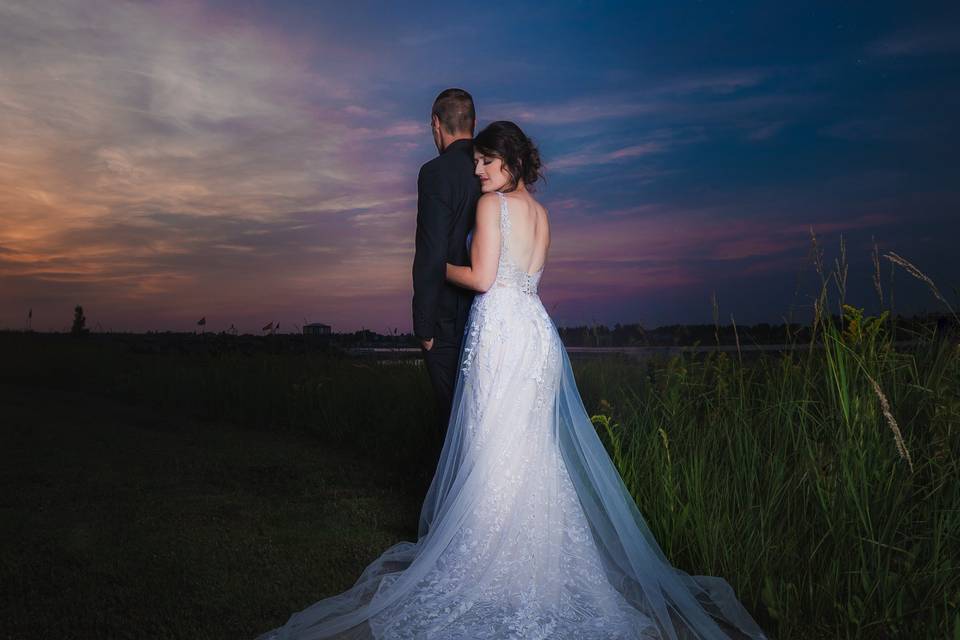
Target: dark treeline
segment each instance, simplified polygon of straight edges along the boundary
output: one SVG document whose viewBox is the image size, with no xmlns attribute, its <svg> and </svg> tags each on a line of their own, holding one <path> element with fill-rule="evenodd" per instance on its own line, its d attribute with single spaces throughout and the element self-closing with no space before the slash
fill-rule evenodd
<svg viewBox="0 0 960 640">
<path fill-rule="evenodd" d="M 60 335 L 65 339 L 79 336 L 87 340 L 101 340 L 125 344 L 134 351 L 148 353 L 207 353 L 230 352 L 253 353 L 259 352 L 284 353 L 334 352 L 359 348 L 382 348 L 386 349 L 418 347 L 419 343 L 414 335 L 407 333 L 382 334 L 366 329 L 357 331 L 314 336 L 295 333 L 237 334 L 230 332 L 163 332 L 149 331 L 145 333 L 93 332 L 85 329 L 69 333 L 43 333 L 50 336 Z M 567 347 L 646 347 L 712 345 L 767 345 L 804 343 L 810 340 L 811 326 L 798 323 L 761 323 L 753 325 L 675 324 L 648 329 L 638 324 L 617 324 L 612 327 L 600 324 L 557 328 L 562 340 Z M 939 331 L 955 331 L 959 328 L 951 315 L 924 313 L 910 316 L 900 315 L 884 318 L 896 341 L 911 340 L 921 328 L 936 325 Z M 842 324 L 841 316 L 834 315 L 829 319 L 839 328 Z"/>
<path fill-rule="evenodd" d="M 675 324 L 646 329 L 640 324 L 617 324 L 611 328 L 604 325 L 590 325 L 557 328 L 564 343 L 567 347 L 636 347 L 708 345 L 712 344 L 733 345 L 738 342 L 742 345 L 756 344 L 760 345 L 801 343 L 809 341 L 811 336 L 811 326 L 795 323 L 740 325 L 725 325 L 703 324 L 687 325 Z M 896 315 L 890 322 L 896 340 L 910 340 L 922 328 L 935 324 L 941 331 L 958 327 L 952 317 L 944 314 L 923 313 L 911 316 Z M 836 327 L 842 326 L 842 319 L 838 314 L 830 317 Z"/>
</svg>

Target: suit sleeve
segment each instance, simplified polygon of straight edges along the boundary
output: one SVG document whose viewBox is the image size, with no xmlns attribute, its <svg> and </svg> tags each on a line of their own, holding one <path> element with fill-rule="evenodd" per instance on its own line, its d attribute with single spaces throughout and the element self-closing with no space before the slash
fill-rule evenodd
<svg viewBox="0 0 960 640">
<path fill-rule="evenodd" d="M 448 241 L 453 214 L 441 191 L 442 183 L 437 174 L 423 166 L 418 177 L 418 206 L 415 255 L 413 266 L 413 329 L 417 338 L 428 339 L 433 338 L 440 293 L 445 283 Z"/>
</svg>

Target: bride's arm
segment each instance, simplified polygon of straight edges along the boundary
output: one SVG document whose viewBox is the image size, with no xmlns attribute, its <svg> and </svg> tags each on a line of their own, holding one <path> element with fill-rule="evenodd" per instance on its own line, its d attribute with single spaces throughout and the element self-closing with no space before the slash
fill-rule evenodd
<svg viewBox="0 0 960 640">
<path fill-rule="evenodd" d="M 498 196 L 494 193 L 488 193 L 481 196 L 477 204 L 475 229 L 471 244 L 471 266 L 460 266 L 446 263 L 446 279 L 462 287 L 484 292 L 488 290 L 495 280 L 499 259 L 500 244 L 499 207 Z"/>
</svg>

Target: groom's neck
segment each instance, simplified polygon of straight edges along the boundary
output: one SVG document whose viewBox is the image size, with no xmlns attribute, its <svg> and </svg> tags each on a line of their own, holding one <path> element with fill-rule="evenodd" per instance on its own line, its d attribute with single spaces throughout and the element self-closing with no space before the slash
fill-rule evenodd
<svg viewBox="0 0 960 640">
<path fill-rule="evenodd" d="M 441 153 L 446 150 L 449 146 L 455 142 L 462 140 L 472 140 L 473 136 L 467 133 L 462 133 L 452 134 L 448 137 L 444 132 L 443 137 L 443 148 L 441 151 Z"/>
</svg>

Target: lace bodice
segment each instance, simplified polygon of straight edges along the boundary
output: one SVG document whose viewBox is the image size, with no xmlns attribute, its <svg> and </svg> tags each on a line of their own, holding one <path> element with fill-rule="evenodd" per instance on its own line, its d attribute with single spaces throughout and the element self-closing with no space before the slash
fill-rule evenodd
<svg viewBox="0 0 960 640">
<path fill-rule="evenodd" d="M 500 201 L 500 229 L 501 233 L 500 254 L 496 278 L 493 287 L 515 287 L 526 293 L 537 294 L 538 286 L 543 270 L 543 266 L 533 274 L 528 273 L 515 262 L 509 249 L 509 243 L 511 228 L 511 224 L 506 196 L 501 191 L 496 191 Z"/>
</svg>

